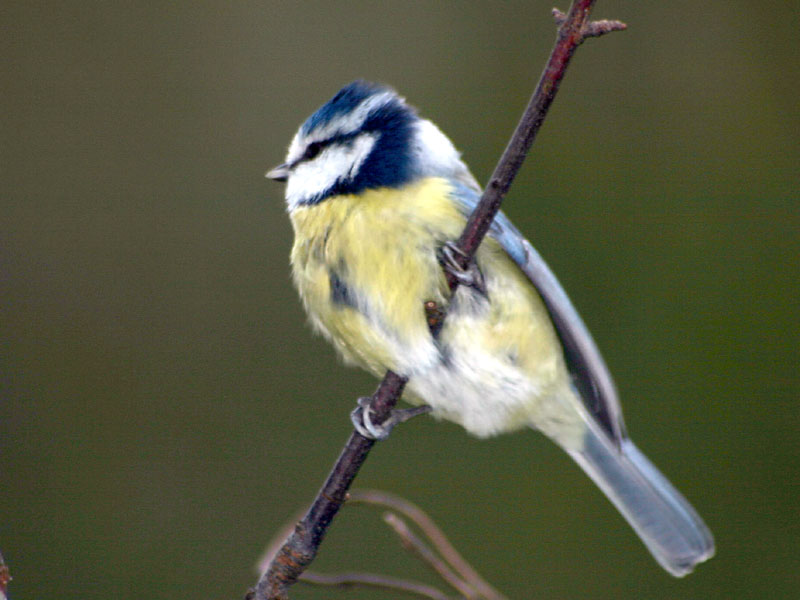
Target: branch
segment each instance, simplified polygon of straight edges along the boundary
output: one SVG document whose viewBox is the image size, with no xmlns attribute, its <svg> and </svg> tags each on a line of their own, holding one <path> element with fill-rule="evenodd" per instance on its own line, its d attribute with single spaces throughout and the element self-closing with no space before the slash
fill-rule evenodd
<svg viewBox="0 0 800 600">
<path fill-rule="evenodd" d="M 253 596 L 257 600 L 288 600 L 288 587 L 295 583 L 300 575 L 313 560 L 332 520 L 347 497 L 347 491 L 375 442 L 362 436 L 354 430 L 327 479 L 304 518 L 295 526 L 294 530 L 276 554 L 266 572 L 261 576 Z M 377 391 L 372 396 L 371 405 L 376 413 L 373 422 L 382 423 L 396 403 L 406 383 L 406 379 L 388 371 Z"/>
<path fill-rule="evenodd" d="M 0 554 L 0 600 L 7 600 L 7 587 L 12 578 L 9 570 L 7 566 L 4 561 L 2 554 Z"/>
<path fill-rule="evenodd" d="M 575 49 L 588 37 L 623 28 L 622 24 L 616 25 L 603 25 L 589 22 L 588 17 L 595 0 L 575 0 L 565 18 L 561 13 L 554 13 L 559 27 L 557 40 L 535 91 L 475 210 L 470 217 L 464 231 L 456 244 L 461 253 L 456 253 L 455 258 L 463 269 L 468 266 L 487 231 L 542 124 Z M 347 491 L 375 442 L 354 431 L 329 476 L 306 515 L 299 523 L 274 558 L 269 568 L 261 577 L 254 592 L 247 594 L 257 600 L 288 600 L 288 589 L 313 560 L 332 520 L 347 497 Z M 381 424 L 387 419 L 401 395 L 407 380 L 389 370 L 371 399 L 370 408 L 374 423 Z M 454 291 L 459 284 L 450 273 L 446 271 L 449 288 Z M 431 327 L 440 328 L 445 317 L 443 312 Z"/>
<path fill-rule="evenodd" d="M 626 25 L 617 21 L 607 21 L 589 22 L 588 17 L 595 0 L 575 0 L 567 16 L 555 8 L 552 13 L 559 27 L 557 40 L 531 99 L 484 191 L 479 204 L 473 212 L 457 244 L 463 252 L 455 257 L 463 269 L 467 267 L 488 230 L 524 160 L 544 120 L 557 92 L 573 53 L 586 37 L 598 36 L 611 31 L 625 29 Z M 447 272 L 448 280 L 451 290 L 457 285 L 454 276 Z"/>
</svg>

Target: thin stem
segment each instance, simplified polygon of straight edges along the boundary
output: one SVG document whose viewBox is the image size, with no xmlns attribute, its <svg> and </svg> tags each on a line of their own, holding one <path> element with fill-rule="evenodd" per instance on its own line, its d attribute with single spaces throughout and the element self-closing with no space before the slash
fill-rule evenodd
<svg viewBox="0 0 800 600">
<path fill-rule="evenodd" d="M 397 534 L 405 548 L 418 556 L 421 560 L 429 565 L 446 583 L 459 592 L 459 594 L 467 600 L 479 600 L 479 595 L 468 583 L 463 580 L 451 569 L 449 565 L 438 556 L 420 539 L 408 528 L 407 524 L 394 513 L 385 513 L 384 520 Z"/>
<path fill-rule="evenodd" d="M 431 542 L 442 557 L 456 572 L 463 579 L 486 600 L 505 600 L 505 598 L 480 576 L 455 548 L 444 533 L 424 511 L 414 504 L 400 497 L 390 493 L 378 490 L 355 490 L 348 501 L 348 505 L 355 503 L 367 503 L 373 505 L 386 507 L 401 514 L 413 522 L 425 535 Z"/>
<path fill-rule="evenodd" d="M 432 600 L 451 600 L 448 596 L 434 587 L 416 582 L 370 573 L 356 572 L 336 574 L 325 574 L 307 571 L 302 574 L 300 581 L 311 585 L 341 587 L 364 586 L 400 592 Z"/>
</svg>

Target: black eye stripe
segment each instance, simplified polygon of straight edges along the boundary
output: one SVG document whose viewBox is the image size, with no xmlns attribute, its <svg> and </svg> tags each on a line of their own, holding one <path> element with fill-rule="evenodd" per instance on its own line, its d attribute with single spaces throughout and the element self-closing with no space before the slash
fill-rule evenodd
<svg viewBox="0 0 800 600">
<path fill-rule="evenodd" d="M 348 134 L 338 135 L 326 140 L 316 141 L 308 144 L 303 154 L 297 162 L 302 162 L 315 159 L 325 148 L 335 144 L 348 145 L 352 144 L 353 140 L 363 133 L 361 131 Z"/>
</svg>

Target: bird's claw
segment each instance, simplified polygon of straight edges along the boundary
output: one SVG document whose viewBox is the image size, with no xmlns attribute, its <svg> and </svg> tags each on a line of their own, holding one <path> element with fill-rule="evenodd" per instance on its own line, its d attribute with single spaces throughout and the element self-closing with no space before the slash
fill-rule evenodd
<svg viewBox="0 0 800 600">
<path fill-rule="evenodd" d="M 368 439 L 379 441 L 388 438 L 392 430 L 395 426 L 408 420 L 416 416 L 428 413 L 432 410 L 430 406 L 425 405 L 407 409 L 396 409 L 392 410 L 389 416 L 383 423 L 379 424 L 374 423 L 371 416 L 370 397 L 362 397 L 358 399 L 358 405 L 351 413 L 350 418 L 355 429 L 359 434 Z"/>
<path fill-rule="evenodd" d="M 461 267 L 455 255 L 465 256 L 465 253 L 453 241 L 446 241 L 442 248 L 443 265 L 446 270 L 462 285 L 476 289 L 485 296 L 487 292 L 484 278 L 482 273 L 475 263 L 471 261 L 466 269 Z"/>
</svg>

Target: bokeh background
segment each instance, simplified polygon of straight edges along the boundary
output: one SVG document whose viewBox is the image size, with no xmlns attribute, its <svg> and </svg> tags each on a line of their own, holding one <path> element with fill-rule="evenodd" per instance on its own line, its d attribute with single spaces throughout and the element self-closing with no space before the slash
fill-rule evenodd
<svg viewBox="0 0 800 600">
<path fill-rule="evenodd" d="M 374 379 L 340 365 L 326 343 L 312 336 L 289 280 L 290 227 L 282 203 L 283 188 L 262 175 L 280 161 L 298 124 L 345 83 L 360 76 L 392 84 L 451 136 L 480 180 L 486 181 L 531 92 L 554 39 L 549 3 L 8 2 L 0 9 L 2 94 L 0 98 L 0 549 L 12 568 L 11 598 L 239 598 L 255 580 L 254 563 L 273 533 L 313 496 L 350 431 L 348 416 L 356 397 L 373 391 Z M 546 257 L 591 328 L 618 382 L 632 437 L 694 503 L 716 535 L 719 555 L 683 581 L 664 575 L 600 492 L 551 443 L 529 432 L 479 442 L 451 424 L 416 419 L 376 448 L 356 484 L 390 490 L 426 508 L 485 577 L 511 598 L 791 598 L 800 582 L 798 319 L 800 65 L 796 28 L 800 13 L 795 2 L 599 2 L 594 16 L 624 19 L 630 29 L 580 48 L 543 130 L 504 208 Z M 397 543 L 372 509 L 348 509 L 334 526 L 316 565 L 320 570 L 374 570 L 435 582 Z M 398 597 L 372 591 L 343 592 L 302 587 L 292 593 L 296 598 Z"/>
</svg>

